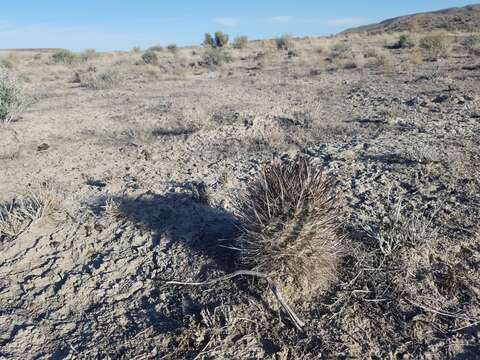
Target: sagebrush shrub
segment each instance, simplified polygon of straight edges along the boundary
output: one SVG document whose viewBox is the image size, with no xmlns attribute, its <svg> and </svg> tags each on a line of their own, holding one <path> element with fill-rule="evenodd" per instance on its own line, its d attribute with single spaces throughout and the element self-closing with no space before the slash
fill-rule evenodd
<svg viewBox="0 0 480 360">
<path fill-rule="evenodd" d="M 16 54 L 12 52 L 10 53 L 0 59 L 0 67 L 3 67 L 9 69 L 13 69 L 16 63 L 17 64 L 18 63 L 18 59 Z"/>
<path fill-rule="evenodd" d="M 374 49 L 373 51 L 369 52 L 368 53 L 368 60 L 369 58 L 368 65 L 371 67 L 375 68 L 379 68 L 383 70 L 388 71 L 392 70 L 393 63 L 393 59 L 391 55 L 387 52 L 379 49 Z"/>
<path fill-rule="evenodd" d="M 213 48 L 206 48 L 203 55 L 202 61 L 204 65 L 210 65 L 220 66 L 224 64 L 225 63 L 232 61 L 232 57 L 226 49 L 220 47 L 215 47 Z"/>
<path fill-rule="evenodd" d="M 241 233 L 237 246 L 240 252 L 240 261 L 243 267 L 267 274 L 277 283 L 282 293 L 286 294 L 289 300 L 298 301 L 309 300 L 328 285 L 335 277 L 336 269 L 342 245 L 342 237 L 338 220 L 338 206 L 332 182 L 320 169 L 304 158 L 298 158 L 287 162 L 276 161 L 264 167 L 256 179 L 249 184 L 244 194 L 238 198 L 235 207 L 241 222 Z"/>
<path fill-rule="evenodd" d="M 81 60 L 87 62 L 85 61 L 89 61 L 99 56 L 95 49 L 85 49 L 80 55 Z"/>
<path fill-rule="evenodd" d="M 163 51 L 163 47 L 160 45 L 155 45 L 150 47 L 146 50 L 148 51 L 159 52 Z"/>
<path fill-rule="evenodd" d="M 167 47 L 167 51 L 168 50 L 173 53 L 176 53 L 178 49 L 177 45 L 173 43 L 171 45 L 170 43 Z"/>
<path fill-rule="evenodd" d="M 51 55 L 51 61 L 55 64 L 72 64 L 76 59 L 76 55 L 72 52 L 66 49 L 62 49 L 57 51 Z"/>
<path fill-rule="evenodd" d="M 284 50 L 289 51 L 294 49 L 294 43 L 293 38 L 292 36 L 288 34 L 285 34 L 279 37 L 280 38 L 275 39 L 275 43 L 278 49 L 280 50 Z"/>
<path fill-rule="evenodd" d="M 476 35 L 478 36 L 468 36 L 468 37 L 464 39 L 463 43 L 467 50 L 470 54 L 476 56 L 480 56 L 480 36 Z"/>
<path fill-rule="evenodd" d="M 448 55 L 450 48 L 450 42 L 446 33 L 442 32 L 438 32 L 430 34 L 423 37 L 420 41 L 419 46 L 427 52 L 427 55 L 430 60 L 437 60 Z"/>
<path fill-rule="evenodd" d="M 13 64 L 9 59 L 5 58 L 1 58 L 0 61 L 0 67 L 2 67 L 10 70 L 11 69 L 13 68 Z"/>
<path fill-rule="evenodd" d="M 81 87 L 83 87 L 94 90 L 109 89 L 113 88 L 119 84 L 121 80 L 120 74 L 118 70 L 106 70 L 98 73 L 95 69 L 90 69 L 83 73 L 76 73 Z"/>
<path fill-rule="evenodd" d="M 346 42 L 339 42 L 331 47 L 330 52 L 330 57 L 333 58 L 347 58 L 351 56 L 352 54 L 352 45 Z"/>
<path fill-rule="evenodd" d="M 25 110 L 28 105 L 28 99 L 19 80 L 11 74 L 6 68 L 0 67 L 0 123 L 7 123 L 15 119 L 21 112 Z"/>
<path fill-rule="evenodd" d="M 154 65 L 158 63 L 158 58 L 157 54 L 153 51 L 152 50 L 148 50 L 142 55 L 142 59 L 145 64 L 150 64 Z"/>
<path fill-rule="evenodd" d="M 238 49 L 242 49 L 246 47 L 248 43 L 248 37 L 246 36 L 239 36 L 235 38 L 233 44 L 232 44 L 234 48 Z"/>
<path fill-rule="evenodd" d="M 412 48 L 415 46 L 415 42 L 413 38 L 409 35 L 406 35 L 404 34 L 400 36 L 398 41 L 395 46 L 397 48 Z"/>
</svg>

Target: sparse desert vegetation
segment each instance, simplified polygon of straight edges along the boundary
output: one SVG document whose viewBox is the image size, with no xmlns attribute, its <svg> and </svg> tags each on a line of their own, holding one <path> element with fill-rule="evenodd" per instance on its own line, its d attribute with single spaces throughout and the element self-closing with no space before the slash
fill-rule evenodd
<svg viewBox="0 0 480 360">
<path fill-rule="evenodd" d="M 233 43 L 232 46 L 237 49 L 241 49 L 245 48 L 248 44 L 248 37 L 246 36 L 239 36 L 235 38 Z"/>
<path fill-rule="evenodd" d="M 420 40 L 419 46 L 426 51 L 427 57 L 431 60 L 437 60 L 442 57 L 446 57 L 450 49 L 450 41 L 447 33 L 441 31 L 437 32 L 423 36 Z"/>
<path fill-rule="evenodd" d="M 199 46 L 160 45 L 116 52 L 53 50 L 0 51 L 0 357 L 75 358 L 249 359 L 373 358 L 474 359 L 479 355 L 480 317 L 480 80 L 479 40 L 473 14 L 460 23 L 448 12 L 396 19 L 331 36 L 297 38 L 288 34 L 275 39 L 251 40 L 241 35 L 229 43 L 228 33 L 207 34 Z M 276 291 L 302 321 L 302 327 L 275 296 Z M 239 270 L 262 273 L 269 279 L 241 275 L 229 278 Z M 203 284 L 199 286 L 178 286 L 178 282 Z"/>
<path fill-rule="evenodd" d="M 28 99 L 25 93 L 20 80 L 6 68 L 0 65 L 0 123 L 8 123 L 14 120 L 25 110 L 28 105 Z"/>
<path fill-rule="evenodd" d="M 71 51 L 66 49 L 62 49 L 55 52 L 51 55 L 51 59 L 52 63 L 57 64 L 66 64 L 70 65 L 70 64 L 74 63 L 77 58 L 75 54 Z"/>
<path fill-rule="evenodd" d="M 82 73 L 78 73 L 78 81 L 82 87 L 95 90 L 104 89 L 110 89 L 114 87 L 119 84 L 121 80 L 121 76 L 120 72 L 116 69 L 110 69 L 102 71 L 98 71 L 95 69 L 89 69 Z"/>
</svg>

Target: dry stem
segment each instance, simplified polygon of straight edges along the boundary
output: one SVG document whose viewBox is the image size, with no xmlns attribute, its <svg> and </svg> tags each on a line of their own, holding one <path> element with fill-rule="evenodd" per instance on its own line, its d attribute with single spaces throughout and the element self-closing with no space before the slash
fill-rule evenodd
<svg viewBox="0 0 480 360">
<path fill-rule="evenodd" d="M 268 284 L 270 289 L 279 303 L 287 313 L 293 322 L 296 328 L 301 331 L 305 324 L 295 313 L 288 305 L 278 291 L 276 286 L 270 279 L 267 274 L 255 271 L 243 270 L 239 270 L 234 272 L 208 281 L 200 282 L 190 282 L 168 281 L 167 284 L 174 285 L 200 286 L 209 285 L 215 284 L 215 283 L 227 280 L 237 276 L 244 275 L 253 276 L 265 279 Z"/>
</svg>

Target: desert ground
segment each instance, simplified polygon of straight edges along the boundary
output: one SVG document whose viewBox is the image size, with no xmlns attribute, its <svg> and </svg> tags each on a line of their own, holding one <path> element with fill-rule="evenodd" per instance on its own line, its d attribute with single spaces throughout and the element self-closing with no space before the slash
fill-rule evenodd
<svg viewBox="0 0 480 360">
<path fill-rule="evenodd" d="M 370 358 L 441 359 L 472 359 L 480 357 L 480 38 L 477 33 L 444 31 L 360 35 L 344 34 L 332 37 L 251 41 L 236 48 L 231 45 L 214 50 L 203 46 L 108 53 L 87 51 L 72 58 L 55 50 L 3 51 L 0 56 L 4 73 L 22 89 L 22 105 L 0 128 L 0 357 L 26 359 L 264 359 Z M 299 157 L 305 158 L 334 180 L 341 213 L 338 218 L 344 237 L 336 275 L 326 288 L 311 299 L 289 303 L 306 325 L 299 331 L 261 279 L 242 276 L 206 286 L 175 286 L 167 281 L 201 282 L 239 270 L 235 246 L 240 226 L 233 201 L 271 160 L 287 163 Z M 430 48 L 424 38 L 435 40 Z"/>
</svg>

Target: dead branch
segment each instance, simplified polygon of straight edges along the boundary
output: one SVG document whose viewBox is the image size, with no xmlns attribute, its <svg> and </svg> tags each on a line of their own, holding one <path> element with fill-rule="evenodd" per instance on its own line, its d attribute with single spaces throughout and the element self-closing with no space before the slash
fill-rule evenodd
<svg viewBox="0 0 480 360">
<path fill-rule="evenodd" d="M 232 273 L 210 280 L 202 282 L 188 282 L 172 281 L 168 281 L 167 284 L 171 285 L 194 286 L 199 286 L 212 285 L 216 283 L 224 281 L 238 276 L 244 275 L 258 277 L 266 280 L 269 286 L 269 287 L 276 299 L 289 316 L 297 329 L 301 331 L 305 324 L 288 305 L 278 291 L 276 285 L 272 281 L 267 274 L 259 272 L 247 270 L 239 270 Z"/>
</svg>

